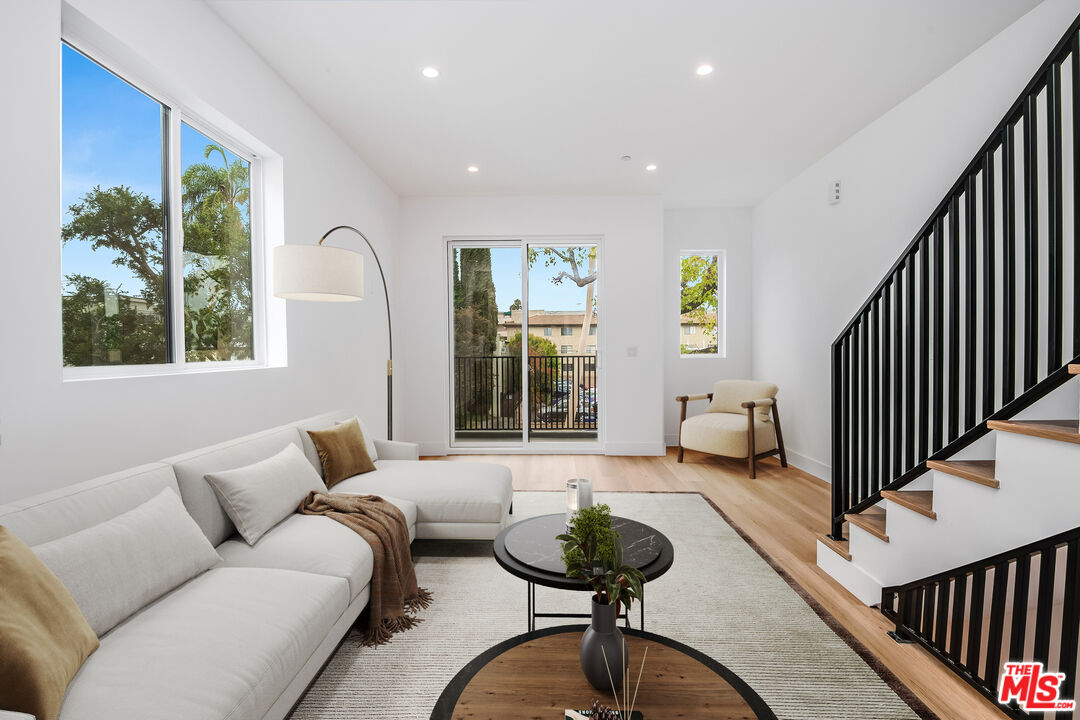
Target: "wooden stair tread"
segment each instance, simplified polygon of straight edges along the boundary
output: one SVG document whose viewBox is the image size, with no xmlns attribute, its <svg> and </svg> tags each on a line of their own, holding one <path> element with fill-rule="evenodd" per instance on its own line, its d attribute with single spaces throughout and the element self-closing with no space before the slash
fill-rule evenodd
<svg viewBox="0 0 1080 720">
<path fill-rule="evenodd" d="M 961 460 L 939 461 L 932 460 L 927 462 L 928 468 L 936 470 L 980 484 L 995 489 L 999 487 L 999 482 L 996 478 L 996 464 L 994 460 Z"/>
<path fill-rule="evenodd" d="M 1080 364 L 1072 363 L 1068 365 L 1068 370 L 1069 374 L 1080 374 Z"/>
<path fill-rule="evenodd" d="M 859 513 L 849 513 L 844 516 L 850 523 L 871 534 L 885 542 L 890 542 L 886 532 L 886 511 L 879 507 L 873 506 Z"/>
<path fill-rule="evenodd" d="M 1080 444 L 1080 421 L 1073 419 L 1065 420 L 1046 420 L 1008 421 L 990 420 L 987 425 L 990 429 L 1072 443 Z"/>
<path fill-rule="evenodd" d="M 938 519 L 933 509 L 933 491 L 901 490 L 899 491 L 882 491 L 882 497 L 933 520 Z"/>
<path fill-rule="evenodd" d="M 837 541 L 825 534 L 817 535 L 817 539 L 850 563 L 852 557 L 849 550 L 849 540 Z"/>
</svg>

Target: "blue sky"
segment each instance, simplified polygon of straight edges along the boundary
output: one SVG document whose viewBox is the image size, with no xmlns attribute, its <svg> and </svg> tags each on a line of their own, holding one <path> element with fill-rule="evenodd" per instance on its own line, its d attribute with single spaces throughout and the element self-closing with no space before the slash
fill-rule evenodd
<svg viewBox="0 0 1080 720">
<path fill-rule="evenodd" d="M 529 284 L 530 288 L 530 310 L 544 310 L 583 311 L 587 289 L 579 287 L 572 282 L 565 280 L 559 285 L 552 284 L 551 279 L 563 269 L 570 273 L 570 265 L 560 262 L 558 266 L 546 267 L 542 260 L 538 260 L 530 270 Z M 492 260 L 492 273 L 495 285 L 497 305 L 500 311 L 507 311 L 514 300 L 521 298 L 521 251 L 517 248 L 493 248 L 491 252 Z M 580 269 L 583 273 L 587 271 L 587 267 Z"/>
<path fill-rule="evenodd" d="M 64 44 L 62 58 L 63 65 L 62 146 L 63 157 L 62 222 L 70 221 L 69 207 L 96 185 L 106 188 L 125 185 L 160 202 L 162 195 L 162 105 Z M 63 248 L 63 274 L 78 273 L 102 279 L 129 292 L 139 292 L 142 286 L 126 269 L 112 264 L 115 254 L 107 250 L 92 251 L 88 242 L 70 241 Z M 215 153 L 208 159 L 203 157 L 204 147 L 212 141 L 184 123 L 181 132 L 181 170 L 194 163 L 208 163 L 218 167 L 224 166 L 220 154 Z M 237 157 L 228 152 L 230 162 Z"/>
</svg>

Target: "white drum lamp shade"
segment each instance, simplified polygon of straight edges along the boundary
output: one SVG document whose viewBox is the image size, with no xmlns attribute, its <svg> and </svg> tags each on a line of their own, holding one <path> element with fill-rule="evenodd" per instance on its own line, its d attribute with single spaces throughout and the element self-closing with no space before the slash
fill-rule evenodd
<svg viewBox="0 0 1080 720">
<path fill-rule="evenodd" d="M 331 246 L 308 244 L 287 244 L 274 247 L 274 295 L 285 299 L 330 302 L 345 302 L 362 300 L 364 296 L 364 260 L 361 254 L 351 250 Z"/>
</svg>

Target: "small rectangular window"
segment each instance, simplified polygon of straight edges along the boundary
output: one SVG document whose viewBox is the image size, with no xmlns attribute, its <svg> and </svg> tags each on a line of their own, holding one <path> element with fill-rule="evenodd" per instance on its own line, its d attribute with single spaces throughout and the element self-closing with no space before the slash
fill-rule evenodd
<svg viewBox="0 0 1080 720">
<path fill-rule="evenodd" d="M 561 336 L 572 336 L 573 332 L 573 327 L 561 327 L 560 332 Z"/>
<path fill-rule="evenodd" d="M 593 356 L 596 352 L 596 345 L 588 345 L 586 348 L 586 353 L 589 354 L 593 354 Z"/>
<path fill-rule="evenodd" d="M 552 328 L 550 327 L 544 327 L 543 330 L 543 335 L 546 336 L 552 336 Z"/>
<path fill-rule="evenodd" d="M 587 333 L 591 336 L 595 336 L 597 330 L 596 325 L 591 325 L 589 329 L 589 333 Z"/>
<path fill-rule="evenodd" d="M 560 354 L 569 354 L 573 352 L 573 347 L 569 345 L 562 345 L 560 349 Z"/>
<path fill-rule="evenodd" d="M 701 252 L 684 252 L 680 254 L 680 355 L 685 356 L 706 356 L 721 357 L 725 355 L 724 342 L 725 282 L 724 255 L 722 251 L 705 251 Z"/>
</svg>

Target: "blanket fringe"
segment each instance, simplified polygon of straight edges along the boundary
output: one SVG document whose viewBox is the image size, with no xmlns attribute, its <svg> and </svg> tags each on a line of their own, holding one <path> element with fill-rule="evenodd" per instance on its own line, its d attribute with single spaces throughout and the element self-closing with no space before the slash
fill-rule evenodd
<svg viewBox="0 0 1080 720">
<path fill-rule="evenodd" d="M 403 614 L 399 616 L 385 618 L 380 622 L 370 626 L 367 630 L 362 645 L 370 647 L 390 643 L 393 635 L 414 628 L 424 620 Z"/>
<path fill-rule="evenodd" d="M 434 598 L 431 592 L 424 588 L 418 587 L 416 595 L 405 598 L 404 602 L 405 608 L 412 611 L 416 611 L 422 609 L 427 609 L 432 603 Z"/>
</svg>

